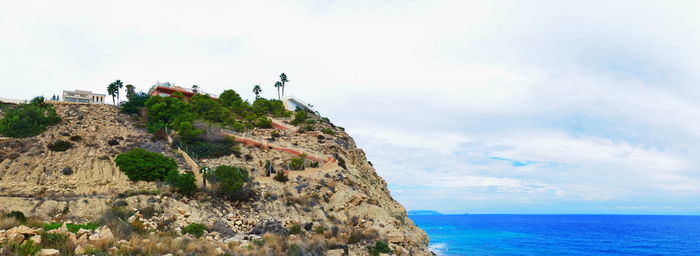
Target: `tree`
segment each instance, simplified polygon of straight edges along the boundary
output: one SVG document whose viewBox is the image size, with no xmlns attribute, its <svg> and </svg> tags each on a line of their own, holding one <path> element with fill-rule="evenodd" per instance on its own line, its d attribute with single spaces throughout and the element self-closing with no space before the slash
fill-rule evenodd
<svg viewBox="0 0 700 256">
<path fill-rule="evenodd" d="M 279 81 L 278 81 L 273 85 L 277 88 L 278 94 L 278 99 L 281 100 L 280 91 L 281 86 L 282 88 L 282 83 Z"/>
<path fill-rule="evenodd" d="M 217 184 L 217 192 L 227 197 L 231 198 L 235 198 L 237 193 L 239 192 L 245 183 L 245 182 L 249 181 L 248 173 L 245 169 L 237 167 L 231 166 L 223 165 L 218 167 L 208 175 L 207 174 L 207 179 L 214 184 Z"/>
<path fill-rule="evenodd" d="M 128 101 L 121 105 L 121 111 L 128 114 L 132 115 L 136 114 L 140 114 L 140 109 L 145 106 L 146 99 L 147 101 L 149 97 L 146 93 L 142 92 L 138 92 L 140 93 L 135 93 L 131 97 L 130 96 Z"/>
<path fill-rule="evenodd" d="M 123 172 L 133 181 L 162 181 L 171 170 L 177 170 L 178 167 L 176 161 L 161 154 L 147 151 L 141 148 L 136 148 L 124 153 L 121 153 L 116 157 L 115 162 L 119 169 Z"/>
<path fill-rule="evenodd" d="M 116 98 L 116 93 L 118 90 L 118 89 L 117 85 L 113 82 L 114 83 L 109 84 L 107 88 L 108 95 L 112 96 L 114 106 L 115 104 L 116 106 L 115 96 Z"/>
<path fill-rule="evenodd" d="M 200 139 L 200 135 L 205 131 L 201 129 L 195 129 L 192 124 L 191 122 L 183 122 L 179 125 L 178 134 L 178 135 L 183 141 L 187 143 L 191 143 Z"/>
<path fill-rule="evenodd" d="M 256 101 L 259 97 L 259 93 L 260 94 L 262 90 L 260 86 L 256 84 L 253 89 L 253 91 L 255 95 L 255 96 Z"/>
<path fill-rule="evenodd" d="M 117 88 L 116 94 L 117 98 L 117 102 L 121 101 L 119 99 L 120 94 L 119 92 L 123 87 L 124 86 L 122 82 L 120 80 L 116 80 L 115 82 L 118 89 Z"/>
<path fill-rule="evenodd" d="M 287 75 L 284 73 L 283 72 L 280 76 L 281 85 L 282 89 L 282 96 L 284 96 L 284 91 L 286 83 L 290 81 L 287 79 Z"/>
<path fill-rule="evenodd" d="M 196 94 L 199 92 L 199 88 L 200 88 L 199 86 L 195 84 L 196 85 L 192 85 L 192 92 Z"/>
<path fill-rule="evenodd" d="M 136 94 L 135 91 L 135 86 L 131 85 L 132 84 L 127 84 L 126 87 L 126 98 L 130 100 Z"/>
</svg>

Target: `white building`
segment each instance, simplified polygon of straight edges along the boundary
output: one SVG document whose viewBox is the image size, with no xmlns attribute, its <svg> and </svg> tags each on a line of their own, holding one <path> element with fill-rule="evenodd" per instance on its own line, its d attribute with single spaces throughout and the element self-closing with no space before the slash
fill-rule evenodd
<svg viewBox="0 0 700 256">
<path fill-rule="evenodd" d="M 294 111 L 298 108 L 306 110 L 307 112 L 318 113 L 315 109 L 314 111 L 312 104 L 308 104 L 293 96 L 288 96 L 282 99 L 282 101 L 286 109 L 290 111 Z"/>
<path fill-rule="evenodd" d="M 106 94 L 101 94 L 93 93 L 90 91 L 79 90 L 69 91 L 64 90 L 62 95 L 63 101 L 70 102 L 89 103 L 104 104 Z"/>
</svg>

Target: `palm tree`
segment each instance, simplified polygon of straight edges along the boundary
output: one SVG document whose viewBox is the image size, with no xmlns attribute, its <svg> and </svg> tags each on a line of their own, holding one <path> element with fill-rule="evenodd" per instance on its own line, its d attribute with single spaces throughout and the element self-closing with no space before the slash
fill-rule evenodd
<svg viewBox="0 0 700 256">
<path fill-rule="evenodd" d="M 287 75 L 284 73 L 283 72 L 280 76 L 280 78 L 282 89 L 282 96 L 284 96 L 284 93 L 285 83 L 290 81 L 287 79 Z"/>
<path fill-rule="evenodd" d="M 126 95 L 127 99 L 131 99 L 135 94 L 135 86 L 131 85 L 132 84 L 128 84 L 124 87 L 126 87 Z"/>
<path fill-rule="evenodd" d="M 113 104 L 117 105 L 116 104 L 115 97 L 118 90 L 118 88 L 114 81 L 113 83 L 109 84 L 107 88 L 108 95 L 112 96 L 113 100 Z"/>
<path fill-rule="evenodd" d="M 278 99 L 281 100 L 280 91 L 280 87 L 282 87 L 282 83 L 279 81 L 278 81 L 273 85 L 277 88 L 278 94 Z"/>
<path fill-rule="evenodd" d="M 256 84 L 253 89 L 253 91 L 255 94 L 256 101 L 259 97 L 259 95 L 261 92 L 262 91 L 261 86 Z"/>
<path fill-rule="evenodd" d="M 122 82 L 120 80 L 116 80 L 114 83 L 117 89 L 115 92 L 117 100 L 118 103 L 120 101 L 119 98 L 120 93 L 119 92 L 124 86 Z"/>
</svg>

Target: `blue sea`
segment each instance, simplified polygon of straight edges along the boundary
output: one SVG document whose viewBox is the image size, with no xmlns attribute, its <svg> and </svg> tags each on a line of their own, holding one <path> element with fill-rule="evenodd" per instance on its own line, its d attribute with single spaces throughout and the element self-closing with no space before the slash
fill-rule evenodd
<svg viewBox="0 0 700 256">
<path fill-rule="evenodd" d="M 430 249 L 440 255 L 614 255 L 700 255 L 700 216 L 611 215 L 413 215 L 409 217 L 428 234 L 431 240 Z"/>
</svg>

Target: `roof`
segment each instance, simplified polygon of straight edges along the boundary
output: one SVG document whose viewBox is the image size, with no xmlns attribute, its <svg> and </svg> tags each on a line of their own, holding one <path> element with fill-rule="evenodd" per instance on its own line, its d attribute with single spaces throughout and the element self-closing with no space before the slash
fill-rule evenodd
<svg viewBox="0 0 700 256">
<path fill-rule="evenodd" d="M 307 110 L 312 112 L 317 113 L 317 112 L 313 107 L 299 99 L 293 96 L 288 96 L 283 99 L 283 103 L 290 102 L 294 103 L 295 105 L 303 107 Z M 287 106 L 288 110 L 292 110 L 294 109 L 289 109 L 289 105 L 288 107 L 286 103 L 285 106 L 286 108 Z"/>
</svg>

